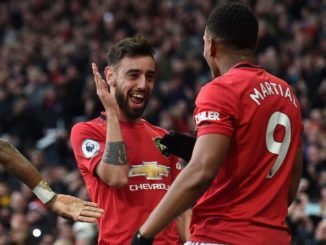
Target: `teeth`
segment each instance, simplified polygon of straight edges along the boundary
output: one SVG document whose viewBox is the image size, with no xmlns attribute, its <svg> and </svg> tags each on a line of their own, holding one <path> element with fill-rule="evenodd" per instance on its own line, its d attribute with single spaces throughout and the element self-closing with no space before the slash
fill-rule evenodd
<svg viewBox="0 0 326 245">
<path fill-rule="evenodd" d="M 140 99 L 144 98 L 144 96 L 140 94 L 133 94 L 133 96 Z"/>
</svg>

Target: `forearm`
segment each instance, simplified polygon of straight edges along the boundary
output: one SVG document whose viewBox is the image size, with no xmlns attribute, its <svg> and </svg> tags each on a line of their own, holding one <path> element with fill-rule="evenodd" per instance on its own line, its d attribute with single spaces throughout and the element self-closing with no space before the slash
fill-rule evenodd
<svg viewBox="0 0 326 245">
<path fill-rule="evenodd" d="M 106 144 L 105 149 L 102 160 L 106 163 L 114 165 L 126 165 L 127 163 L 127 159 L 125 145 L 120 126 L 119 119 L 117 112 L 113 110 L 107 110 L 107 125 Z"/>
<path fill-rule="evenodd" d="M 110 112 L 112 113 L 107 113 L 107 131 L 105 148 L 103 154 L 101 161 L 97 169 L 97 173 L 104 182 L 110 186 L 119 188 L 125 186 L 128 182 L 128 163 L 127 158 L 126 147 L 123 139 L 118 116 L 116 112 Z"/>
<path fill-rule="evenodd" d="M 209 186 L 211 182 L 206 180 L 202 175 L 200 170 L 193 164 L 190 163 L 179 175 L 174 182 L 166 194 L 158 205 L 151 214 L 147 220 L 140 229 L 140 233 L 145 237 L 153 237 L 159 233 L 163 229 L 173 220 L 188 209 L 193 206 L 198 198 L 206 191 Z"/>
<path fill-rule="evenodd" d="M 28 160 L 13 146 L 7 142 L 1 141 L 0 139 L 0 163 L 9 173 L 32 189 L 42 180 L 42 176 L 40 174 Z"/>
<path fill-rule="evenodd" d="M 122 166 L 127 164 L 127 158 L 126 147 L 122 136 L 119 119 L 117 112 L 114 110 L 107 110 L 107 123 L 106 127 L 107 127 L 105 150 L 103 155 L 102 160 L 104 163 L 118 166 Z"/>
<path fill-rule="evenodd" d="M 122 141 L 123 141 L 123 138 L 120 125 L 118 113 L 116 110 L 112 109 L 108 109 L 106 110 L 107 116 L 107 138 L 107 142 Z"/>
</svg>

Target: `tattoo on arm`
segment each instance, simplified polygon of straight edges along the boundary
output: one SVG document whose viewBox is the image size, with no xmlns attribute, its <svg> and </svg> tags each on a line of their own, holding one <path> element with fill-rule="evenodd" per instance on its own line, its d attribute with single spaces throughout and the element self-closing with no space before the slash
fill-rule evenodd
<svg viewBox="0 0 326 245">
<path fill-rule="evenodd" d="M 128 164 L 127 158 L 126 149 L 125 145 L 123 141 L 118 141 L 120 142 L 111 142 L 107 143 L 106 148 L 103 155 L 102 160 L 106 163 L 113 165 L 124 165 Z"/>
</svg>

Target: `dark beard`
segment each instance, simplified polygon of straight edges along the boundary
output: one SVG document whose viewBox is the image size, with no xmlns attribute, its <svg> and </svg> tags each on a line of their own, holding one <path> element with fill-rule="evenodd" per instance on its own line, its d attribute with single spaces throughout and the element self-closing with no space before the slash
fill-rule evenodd
<svg viewBox="0 0 326 245">
<path fill-rule="evenodd" d="M 141 117 L 146 107 L 148 101 L 146 101 L 143 108 L 137 110 L 133 109 L 132 110 L 129 106 L 126 97 L 125 99 L 123 95 L 116 87 L 115 96 L 117 103 L 120 108 L 125 114 L 128 119 L 132 119 L 133 120 L 137 119 Z"/>
</svg>

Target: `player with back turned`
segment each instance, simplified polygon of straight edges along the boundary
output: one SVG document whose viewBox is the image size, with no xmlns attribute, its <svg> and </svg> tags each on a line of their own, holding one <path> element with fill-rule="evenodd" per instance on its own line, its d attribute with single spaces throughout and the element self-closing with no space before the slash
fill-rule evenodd
<svg viewBox="0 0 326 245">
<path fill-rule="evenodd" d="M 250 8 L 240 3 L 225 3 L 214 8 L 209 15 L 204 35 L 204 55 L 215 79 L 203 87 L 197 96 L 194 117 L 197 127 L 197 138 L 190 161 L 174 182 L 167 193 L 145 222 L 134 235 L 132 245 L 151 244 L 151 239 L 177 216 L 189 207 L 193 206 L 193 213 L 190 227 L 191 233 L 189 244 L 223 244 L 260 245 L 291 244 L 291 236 L 286 223 L 287 209 L 295 197 L 302 169 L 302 160 L 301 137 L 302 129 L 300 104 L 291 87 L 283 80 L 269 73 L 257 64 L 255 53 L 258 31 L 258 21 Z"/>
</svg>

